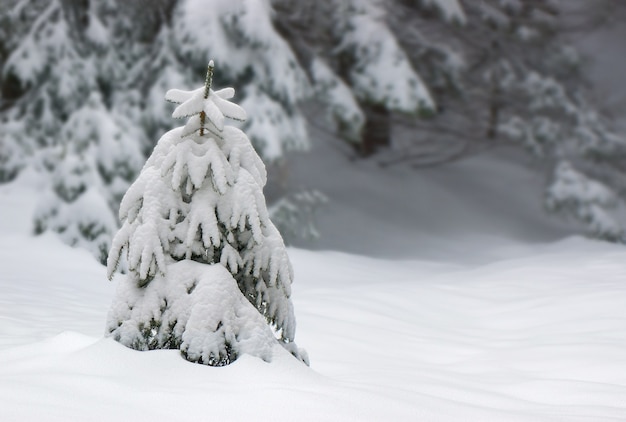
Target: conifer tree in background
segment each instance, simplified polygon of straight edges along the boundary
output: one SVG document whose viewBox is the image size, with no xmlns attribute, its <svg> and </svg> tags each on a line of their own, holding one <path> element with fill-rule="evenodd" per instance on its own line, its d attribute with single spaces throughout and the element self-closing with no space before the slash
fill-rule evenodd
<svg viewBox="0 0 626 422">
<path fill-rule="evenodd" d="M 332 33 L 335 38 L 336 47 L 333 59 L 338 72 L 349 84 L 365 116 L 365 120 L 358 148 L 360 155 L 370 156 L 382 147 L 391 147 L 391 113 L 403 113 L 417 117 L 418 113 L 433 112 L 435 105 L 426 86 L 411 64 L 406 54 L 399 44 L 394 34 L 388 27 L 385 20 L 386 10 L 376 1 L 353 0 L 336 2 L 335 6 L 337 10 Z"/>
<path fill-rule="evenodd" d="M 37 157 L 31 160 L 39 168 L 46 149 L 56 143 L 55 134 L 59 133 L 62 123 L 72 111 L 80 107 L 84 98 L 95 88 L 95 81 L 87 73 L 96 73 L 92 61 L 84 55 L 75 39 L 83 37 L 86 45 L 89 41 L 89 28 L 84 21 L 72 18 L 74 9 L 70 7 L 64 8 L 59 0 L 44 2 L 33 1 L 18 3 L 10 10 L 3 10 L 3 21 L 10 23 L 12 32 L 8 39 L 9 49 L 2 63 L 2 99 L 4 144 L 9 147 L 3 148 L 0 173 L 5 180 L 15 177 L 20 170 L 27 165 L 26 158 L 29 154 Z M 27 23 L 20 26 L 19 22 Z"/>
<path fill-rule="evenodd" d="M 118 226 L 112 211 L 118 204 L 140 164 L 141 157 L 138 145 L 129 135 L 136 133 L 124 118 L 106 110 L 99 93 L 93 92 L 82 107 L 72 113 L 61 129 L 59 136 L 60 144 L 47 149 L 46 160 L 50 162 L 51 188 L 44 192 L 38 203 L 35 214 L 35 233 L 40 234 L 49 230 L 57 232 L 65 243 L 89 250 L 101 263 L 105 264 L 113 233 L 117 230 Z"/>
<path fill-rule="evenodd" d="M 277 19 L 279 27 L 298 52 L 300 60 L 308 70 L 315 85 L 316 96 L 328 111 L 332 126 L 340 136 L 349 141 L 359 155 L 366 157 L 372 155 L 383 147 L 391 147 L 392 115 L 403 114 L 415 118 L 419 115 L 431 113 L 436 106 L 426 85 L 409 60 L 406 52 L 387 23 L 387 8 L 384 2 L 376 0 L 359 0 L 319 2 L 305 4 L 292 0 L 278 0 L 274 2 L 279 12 Z"/>
<path fill-rule="evenodd" d="M 107 333 L 122 344 L 138 350 L 177 348 L 190 361 L 216 366 L 228 365 L 244 352 L 270 361 L 273 344 L 279 343 L 298 358 L 306 361 L 306 354 L 294 344 L 295 320 L 290 296 L 293 273 L 281 236 L 269 218 L 262 189 L 266 182 L 265 167 L 243 131 L 226 123 L 225 119 L 244 121 L 247 115 L 242 108 L 228 100 L 234 96 L 234 89 L 228 88 L 215 91 L 211 89 L 213 66 L 210 62 L 205 87 L 192 91 L 169 90 L 165 99 L 179 104 L 172 117 L 188 118 L 187 125 L 171 130 L 162 136 L 140 174 L 121 201 L 120 214 L 123 224 L 113 242 L 108 261 L 108 269 L 110 278 L 123 258 L 130 273 L 120 282 L 107 322 Z"/>
<path fill-rule="evenodd" d="M 24 32 L 17 36 L 2 68 L 2 89 L 9 95 L 4 98 L 2 118 L 5 122 L 0 156 L 0 179 L 13 179 L 23 167 L 30 166 L 43 175 L 44 191 L 37 205 L 34 217 L 34 233 L 39 234 L 48 231 L 57 232 L 65 243 L 87 249 L 104 264 L 113 234 L 118 227 L 113 210 L 117 208 L 121 197 L 143 161 L 140 149 L 141 132 L 128 122 L 124 115 L 108 106 L 110 90 L 104 86 L 104 80 L 110 86 L 116 84 L 115 73 L 103 68 L 101 57 L 106 51 L 110 35 L 98 17 L 100 11 L 93 2 L 78 3 L 55 0 L 44 2 L 30 0 L 17 4 L 5 14 L 15 22 L 25 21 L 29 24 L 15 29 Z"/>
</svg>

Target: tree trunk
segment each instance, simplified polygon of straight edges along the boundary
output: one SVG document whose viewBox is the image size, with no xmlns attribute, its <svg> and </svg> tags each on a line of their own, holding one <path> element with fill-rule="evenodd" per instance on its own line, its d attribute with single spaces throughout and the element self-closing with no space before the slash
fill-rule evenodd
<svg viewBox="0 0 626 422">
<path fill-rule="evenodd" d="M 380 148 L 391 146 L 391 119 L 390 113 L 384 106 L 368 104 L 360 104 L 365 116 L 365 123 L 361 143 L 356 146 L 359 153 L 362 157 L 368 157 L 377 152 Z"/>
<path fill-rule="evenodd" d="M 489 107 L 489 114 L 488 125 L 486 133 L 486 138 L 489 140 L 495 140 L 497 137 L 499 126 L 499 120 L 500 106 L 498 101 L 496 98 L 492 98 Z"/>
<path fill-rule="evenodd" d="M 81 40 L 85 33 L 85 32 L 89 25 L 89 0 L 61 0 L 61 6 L 66 19 L 70 26 L 70 30 L 77 40 Z"/>
</svg>

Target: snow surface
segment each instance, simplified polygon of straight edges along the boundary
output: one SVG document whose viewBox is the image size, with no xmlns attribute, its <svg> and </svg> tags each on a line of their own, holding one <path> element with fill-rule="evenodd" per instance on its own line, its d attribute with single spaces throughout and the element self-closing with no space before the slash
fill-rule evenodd
<svg viewBox="0 0 626 422">
<path fill-rule="evenodd" d="M 511 186 L 490 184 L 498 169 L 501 181 L 526 180 L 519 190 L 519 203 L 529 199 L 533 180 L 519 168 L 504 169 L 503 161 L 481 159 L 418 178 L 394 171 L 367 174 L 367 164 L 333 175 L 348 183 L 396 180 L 397 186 L 369 196 L 372 210 L 353 207 L 354 224 L 373 230 L 354 231 L 351 241 L 364 244 L 378 236 L 380 246 L 398 249 L 412 241 L 384 239 L 386 235 L 411 237 L 431 230 L 420 242 L 423 248 L 405 248 L 406 260 L 373 258 L 337 252 L 289 250 L 296 276 L 292 294 L 298 322 L 298 343 L 309 351 L 310 369 L 278 347 L 271 364 L 245 355 L 228 367 L 212 368 L 187 362 L 175 351 L 136 352 L 102 336 L 116 282 L 106 282 L 106 271 L 88 252 L 68 247 L 51 234 L 33 238 L 27 233 L 37 190 L 20 180 L 23 187 L 0 186 L 0 421 L 72 421 L 97 420 L 360 421 L 593 421 L 626 420 L 626 247 L 572 237 L 559 240 L 559 227 L 549 230 L 531 205 L 517 209 L 518 227 L 500 213 L 511 214 L 518 204 L 497 199 Z M 401 198 L 406 183 L 429 194 L 420 201 L 404 196 L 406 204 L 392 207 L 392 190 Z M 339 198 L 330 210 L 339 212 L 333 226 L 328 215 L 320 228 L 338 227 L 351 209 Z M 385 199 L 392 217 L 378 227 L 370 226 Z M 477 198 L 462 209 L 449 210 L 470 197 L 469 186 Z M 415 225 L 407 222 L 409 212 L 415 212 Z M 478 232 L 485 232 L 482 244 L 475 243 Z M 462 221 L 450 221 L 445 218 L 462 216 Z"/>
<path fill-rule="evenodd" d="M 312 241 L 296 241 L 295 246 L 309 249 L 336 250 L 362 255 L 396 259 L 425 259 L 458 263 L 488 263 L 494 260 L 533 252 L 537 244 L 556 241 L 573 233 L 581 232 L 582 227 L 545 212 L 543 194 L 547 175 L 531 168 L 523 152 L 503 149 L 435 168 L 413 169 L 406 165 L 387 168 L 383 172 L 376 160 L 354 160 L 347 154 L 338 153 L 337 149 L 345 147 L 325 131 L 312 126 L 311 138 L 318 140 L 309 153 L 293 156 L 288 163 L 287 178 L 294 189 L 317 189 L 329 198 L 328 205 L 320 210 L 317 221 L 320 238 Z"/>
</svg>

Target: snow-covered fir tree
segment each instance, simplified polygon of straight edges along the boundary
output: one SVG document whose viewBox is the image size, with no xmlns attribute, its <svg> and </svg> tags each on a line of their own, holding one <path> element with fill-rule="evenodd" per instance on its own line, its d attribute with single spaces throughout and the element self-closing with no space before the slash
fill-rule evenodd
<svg viewBox="0 0 626 422">
<path fill-rule="evenodd" d="M 114 50 L 107 45 L 111 36 L 98 16 L 101 10 L 95 2 L 76 3 L 54 0 L 47 2 L 30 0 L 18 3 L 2 13 L 16 22 L 27 22 L 24 26 L 15 25 L 17 33 L 2 67 L 2 88 L 5 93 L 0 115 L 3 121 L 3 143 L 0 153 L 0 181 L 14 178 L 23 167 L 30 166 L 42 175 L 44 188 L 34 216 L 34 232 L 38 234 L 48 231 L 57 232 L 66 243 L 90 250 L 97 259 L 104 263 L 111 239 L 118 226 L 114 212 L 123 194 L 141 166 L 143 158 L 139 147 L 142 135 L 121 112 L 111 108 L 110 87 L 116 83 L 116 74 L 111 67 L 104 67 L 102 58 Z"/>
<path fill-rule="evenodd" d="M 111 240 L 118 226 L 112 210 L 116 207 L 128 186 L 128 181 L 135 176 L 141 157 L 135 139 L 131 135 L 135 132 L 132 127 L 123 117 L 107 111 L 98 92 L 93 92 L 81 108 L 73 112 L 59 133 L 59 144 L 47 149 L 45 159 L 50 162 L 51 186 L 40 198 L 35 213 L 35 233 L 40 234 L 48 230 L 56 232 L 65 243 L 89 250 L 100 262 L 105 263 Z"/>
<path fill-rule="evenodd" d="M 391 116 L 398 113 L 413 116 L 431 112 L 435 105 L 427 87 L 416 70 L 388 24 L 386 3 L 376 0 L 358 0 L 302 3 L 292 0 L 277 0 L 276 4 L 282 14 L 278 18 L 291 41 L 298 48 L 301 62 L 305 63 L 313 82 L 317 97 L 327 110 L 330 122 L 339 135 L 350 142 L 361 156 L 370 156 L 382 147 L 391 146 Z"/>
<path fill-rule="evenodd" d="M 172 117 L 188 118 L 187 125 L 171 130 L 162 136 L 140 174 L 123 198 L 120 209 L 123 225 L 115 237 L 108 259 L 108 270 L 110 278 L 123 259 L 129 273 L 120 283 L 108 317 L 107 334 L 128 347 L 140 350 L 177 348 L 187 360 L 221 367 L 232 362 L 244 352 L 270 361 L 273 345 L 279 343 L 294 355 L 307 362 L 306 354 L 294 345 L 295 319 L 290 297 L 293 272 L 282 238 L 270 220 L 262 190 L 266 182 L 266 171 L 263 163 L 244 132 L 226 123 L 226 118 L 241 122 L 247 118 L 242 108 L 228 100 L 234 96 L 233 88 L 211 90 L 213 66 L 210 62 L 205 86 L 192 91 L 169 90 L 165 99 L 178 104 Z"/>
<path fill-rule="evenodd" d="M 11 30 L 17 33 L 9 38 L 9 50 L 2 64 L 3 118 L 4 146 L 0 162 L 3 166 L 0 172 L 4 180 L 13 178 L 27 163 L 26 158 L 31 155 L 41 156 L 40 151 L 55 144 L 55 136 L 59 131 L 62 123 L 72 111 L 80 106 L 83 100 L 96 86 L 95 80 L 86 75 L 95 73 L 94 63 L 83 55 L 83 48 L 89 43 L 90 27 L 81 20 L 73 19 L 75 10 L 71 7 L 64 8 L 61 1 L 43 2 L 33 0 L 26 2 L 17 3 L 12 7 L 2 11 L 4 20 L 12 23 Z M 85 42 L 80 44 L 75 41 L 82 36 Z M 21 26 L 17 22 L 27 22 Z"/>
<path fill-rule="evenodd" d="M 586 224 L 591 235 L 614 241 L 624 241 L 624 230 L 610 212 L 617 208 L 618 198 L 614 191 L 601 182 L 592 179 L 583 173 L 578 171 L 568 162 L 564 160 L 559 162 L 555 169 L 553 177 L 546 191 L 546 206 L 550 211 L 573 216 Z"/>
<path fill-rule="evenodd" d="M 300 60 L 308 70 L 313 83 L 316 101 L 324 107 L 332 128 L 341 138 L 350 142 L 360 156 L 366 157 L 381 152 L 386 155 L 391 151 L 398 151 L 405 161 L 416 154 L 408 150 L 417 144 L 430 152 L 439 148 L 440 142 L 431 142 L 432 135 L 406 136 L 407 141 L 397 136 L 396 127 L 406 128 L 414 135 L 415 125 L 420 121 L 425 127 L 433 120 L 424 118 L 433 116 L 442 108 L 438 96 L 441 91 L 460 91 L 463 62 L 460 46 L 447 42 L 466 24 L 467 18 L 460 0 L 360 0 L 317 2 L 301 2 L 293 0 L 275 0 L 277 24 L 293 46 Z M 310 125 L 319 126 L 319 122 L 311 121 Z"/>
</svg>

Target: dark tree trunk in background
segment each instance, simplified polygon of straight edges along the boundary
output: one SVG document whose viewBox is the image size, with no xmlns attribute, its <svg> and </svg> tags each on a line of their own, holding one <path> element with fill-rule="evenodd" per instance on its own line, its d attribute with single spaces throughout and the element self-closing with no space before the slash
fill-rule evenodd
<svg viewBox="0 0 626 422">
<path fill-rule="evenodd" d="M 70 29 L 73 33 L 76 39 L 81 39 L 89 25 L 89 0 L 61 0 L 61 5 L 67 21 L 70 25 Z"/>
<path fill-rule="evenodd" d="M 488 108 L 489 113 L 487 125 L 486 138 L 491 141 L 497 138 L 500 122 L 501 96 L 500 82 L 498 72 L 495 70 L 491 80 L 492 85 L 489 100 Z"/>
<path fill-rule="evenodd" d="M 362 157 L 367 157 L 372 155 L 382 148 L 391 146 L 391 117 L 390 113 L 384 106 L 369 104 L 360 104 L 365 116 L 366 121 L 363 129 L 363 133 L 361 143 L 356 145 L 357 150 Z"/>
</svg>

